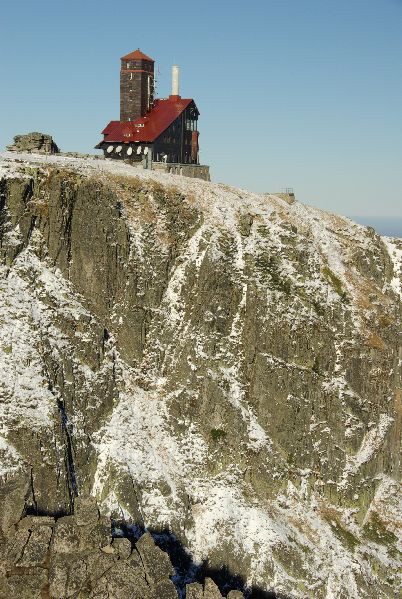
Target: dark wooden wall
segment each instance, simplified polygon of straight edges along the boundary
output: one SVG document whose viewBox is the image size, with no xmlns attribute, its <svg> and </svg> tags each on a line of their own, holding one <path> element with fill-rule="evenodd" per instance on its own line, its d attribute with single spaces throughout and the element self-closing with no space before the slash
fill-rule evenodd
<svg viewBox="0 0 402 599">
<path fill-rule="evenodd" d="M 191 144 L 192 140 L 192 133 L 197 127 L 198 112 L 193 101 L 187 108 L 162 134 L 154 143 L 153 156 L 153 161 L 162 161 L 162 154 L 168 154 L 167 163 L 198 164 L 198 157 L 193 156 Z"/>
<path fill-rule="evenodd" d="M 121 60 L 120 83 L 120 121 L 132 121 L 140 117 L 144 116 L 153 103 L 154 83 L 154 63 L 146 60 Z"/>
</svg>

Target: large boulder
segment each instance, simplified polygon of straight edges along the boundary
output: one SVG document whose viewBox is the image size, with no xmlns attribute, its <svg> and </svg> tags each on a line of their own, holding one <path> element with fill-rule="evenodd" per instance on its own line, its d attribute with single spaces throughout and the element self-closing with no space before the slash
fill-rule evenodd
<svg viewBox="0 0 402 599">
<path fill-rule="evenodd" d="M 31 132 L 31 133 L 15 136 L 13 144 L 7 147 L 7 151 L 47 154 L 54 154 L 59 153 L 59 149 L 53 139 L 50 135 L 38 132 Z"/>
</svg>

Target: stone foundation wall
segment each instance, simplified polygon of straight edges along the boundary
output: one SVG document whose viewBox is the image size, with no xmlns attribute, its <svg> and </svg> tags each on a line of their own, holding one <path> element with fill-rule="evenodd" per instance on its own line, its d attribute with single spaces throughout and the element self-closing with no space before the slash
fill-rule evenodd
<svg viewBox="0 0 402 599">
<path fill-rule="evenodd" d="M 173 174 L 181 175 L 186 177 L 202 179 L 206 181 L 210 181 L 210 175 L 209 166 L 203 165 L 172 164 L 158 163 L 152 163 L 152 170 L 162 171 Z"/>
<path fill-rule="evenodd" d="M 295 194 L 292 192 L 293 193 L 276 192 L 272 192 L 267 195 L 275 195 L 275 196 L 280 198 L 287 202 L 289 204 L 293 204 L 296 200 Z"/>
</svg>

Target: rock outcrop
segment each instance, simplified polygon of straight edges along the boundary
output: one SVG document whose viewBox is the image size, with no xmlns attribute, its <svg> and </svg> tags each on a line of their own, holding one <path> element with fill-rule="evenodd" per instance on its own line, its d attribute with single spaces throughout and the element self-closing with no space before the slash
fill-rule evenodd
<svg viewBox="0 0 402 599">
<path fill-rule="evenodd" d="M 207 559 L 212 569 L 224 566 L 253 586 L 295 598 L 393 597 L 397 595 L 400 560 L 398 495 L 401 427 L 401 250 L 398 240 L 384 239 L 349 220 L 302 205 L 200 181 L 142 171 L 104 161 L 5 154 L 0 163 L 0 379 L 1 527 L 5 537 L 25 513 L 62 517 L 73 514 L 76 496 L 96 495 L 102 514 L 157 531 L 171 530 L 199 563 Z M 207 597 L 213 584 L 194 585 L 190 593 Z"/>
<path fill-rule="evenodd" d="M 100 516 L 95 499 L 88 497 L 75 499 L 75 514 L 58 518 L 35 516 L 25 516 L 8 531 L 0 546 L 0 597 L 6 599 L 58 599 L 63 598 L 91 599 L 179 599 L 171 578 L 174 574 L 174 569 L 167 554 L 156 546 L 150 534 L 146 533 L 134 544 L 127 538 L 111 538 L 111 519 Z M 207 578 L 203 584 L 191 585 L 187 593 L 188 599 L 196 586 L 198 594 L 193 596 L 202 599 L 221 599 L 221 593 L 212 580 Z M 243 598 L 243 593 L 233 591 L 227 596 L 233 599 Z"/>
<path fill-rule="evenodd" d="M 7 147 L 7 151 L 18 152 L 25 152 L 41 154 L 55 154 L 59 153 L 59 149 L 50 135 L 38 132 L 34 132 L 26 134 L 14 136 L 13 144 Z"/>
<path fill-rule="evenodd" d="M 194 583 L 187 585 L 186 592 L 186 599 L 217 599 L 221 597 L 220 591 L 217 586 L 211 578 L 207 578 L 203 584 L 198 583 Z M 243 594 L 238 591 L 230 591 L 227 596 L 228 599 L 239 599 L 243 598 Z"/>
</svg>

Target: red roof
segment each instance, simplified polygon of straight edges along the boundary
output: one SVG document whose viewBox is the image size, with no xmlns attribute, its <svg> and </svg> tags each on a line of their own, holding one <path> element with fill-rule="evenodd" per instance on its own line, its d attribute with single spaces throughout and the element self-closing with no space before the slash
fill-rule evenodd
<svg viewBox="0 0 402 599">
<path fill-rule="evenodd" d="M 142 52 L 138 49 L 134 51 L 122 57 L 121 56 L 121 60 L 146 60 L 151 62 L 155 62 L 154 60 Z"/>
<path fill-rule="evenodd" d="M 122 143 L 139 142 L 154 142 L 171 124 L 193 101 L 192 99 L 183 99 L 177 96 L 172 96 L 167 99 L 160 99 L 156 100 L 153 107 L 147 114 L 147 115 L 132 122 L 111 121 L 102 132 L 105 136 L 104 142 L 118 142 Z"/>
</svg>

